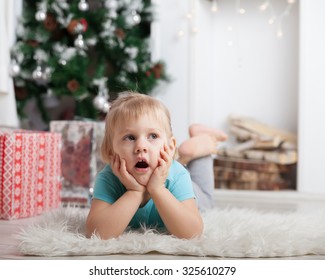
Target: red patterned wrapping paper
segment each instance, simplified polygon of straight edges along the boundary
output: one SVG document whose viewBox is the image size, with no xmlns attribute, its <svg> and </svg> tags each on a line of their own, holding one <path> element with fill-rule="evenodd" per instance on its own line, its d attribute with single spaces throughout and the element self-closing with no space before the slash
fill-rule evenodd
<svg viewBox="0 0 325 280">
<path fill-rule="evenodd" d="M 99 151 L 105 128 L 104 122 L 88 121 L 73 121 L 51 121 L 50 126 L 50 131 L 62 134 L 62 148 L 61 152 L 62 162 L 62 203 L 67 204 L 71 204 L 84 207 L 85 206 L 89 206 L 95 179 L 98 172 L 102 169 L 104 165 L 101 161 Z"/>
<path fill-rule="evenodd" d="M 38 215 L 51 209 L 58 208 L 61 203 L 61 156 L 60 152 L 61 146 L 61 136 L 59 133 L 41 132 L 36 132 L 20 130 L 15 130 L 9 131 L 0 129 L 0 219 L 13 219 L 24 218 Z"/>
</svg>

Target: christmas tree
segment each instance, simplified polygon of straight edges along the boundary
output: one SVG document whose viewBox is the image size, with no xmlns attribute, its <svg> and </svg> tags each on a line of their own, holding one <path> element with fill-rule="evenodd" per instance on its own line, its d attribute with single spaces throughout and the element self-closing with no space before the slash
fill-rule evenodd
<svg viewBox="0 0 325 280">
<path fill-rule="evenodd" d="M 30 113 L 36 109 L 46 129 L 50 120 L 55 119 L 70 119 L 77 116 L 82 118 L 101 119 L 109 109 L 109 101 L 115 99 L 119 91 L 130 90 L 148 94 L 158 85 L 159 81 L 167 79 L 162 61 L 152 62 L 149 48 L 150 26 L 153 19 L 152 5 L 150 0 L 43 0 L 24 0 L 24 10 L 17 29 L 17 40 L 11 52 L 11 74 L 14 79 L 17 109 L 21 119 L 28 118 Z M 72 101 L 72 105 L 54 117 L 50 114 L 54 109 L 58 110 L 64 108 L 64 104 Z M 34 108 L 30 109 L 30 103 L 34 103 Z"/>
</svg>

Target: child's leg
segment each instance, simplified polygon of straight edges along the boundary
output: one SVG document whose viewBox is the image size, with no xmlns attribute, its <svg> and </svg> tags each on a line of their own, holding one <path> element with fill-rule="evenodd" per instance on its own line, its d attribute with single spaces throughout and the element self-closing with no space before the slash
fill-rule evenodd
<svg viewBox="0 0 325 280">
<path fill-rule="evenodd" d="M 214 138 L 207 134 L 204 134 L 200 135 L 194 136 L 185 141 L 179 146 L 178 150 L 178 154 L 179 156 L 178 161 L 184 165 L 197 158 L 198 158 L 213 154 L 216 154 L 217 150 L 217 142 Z"/>
<path fill-rule="evenodd" d="M 199 124 L 191 124 L 189 128 L 189 133 L 190 137 L 193 137 L 199 135 L 206 134 L 211 136 L 215 138 L 215 141 L 220 142 L 227 140 L 228 138 L 227 134 L 226 134 L 222 131 L 205 125 Z"/>
<path fill-rule="evenodd" d="M 213 208 L 214 204 L 214 179 L 213 162 L 213 158 L 210 156 L 206 156 L 204 157 L 198 158 L 188 163 L 187 167 L 191 176 L 192 182 L 193 180 L 193 185 L 194 191 L 197 197 L 197 201 L 199 209 L 203 211 Z"/>
</svg>

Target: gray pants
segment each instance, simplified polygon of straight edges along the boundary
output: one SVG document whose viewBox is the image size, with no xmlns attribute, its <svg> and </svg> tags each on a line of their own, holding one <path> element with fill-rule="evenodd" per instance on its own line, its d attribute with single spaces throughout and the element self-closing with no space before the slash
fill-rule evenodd
<svg viewBox="0 0 325 280">
<path fill-rule="evenodd" d="M 200 211 L 205 211 L 214 207 L 214 178 L 213 163 L 213 159 L 210 155 L 205 157 L 202 157 L 194 160 L 187 164 L 187 168 L 190 174 L 192 179 L 194 192 L 196 196 L 197 202 L 198 207 Z"/>
</svg>

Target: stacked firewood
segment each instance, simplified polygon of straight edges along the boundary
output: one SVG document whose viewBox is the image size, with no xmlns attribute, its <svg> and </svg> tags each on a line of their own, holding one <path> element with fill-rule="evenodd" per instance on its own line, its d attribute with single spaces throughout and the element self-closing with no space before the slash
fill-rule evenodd
<svg viewBox="0 0 325 280">
<path fill-rule="evenodd" d="M 237 117 L 231 116 L 229 119 L 231 136 L 234 136 L 235 144 L 219 149 L 214 168 L 216 188 L 241 189 L 268 190 L 291 189 L 295 189 L 296 185 L 296 167 L 298 155 L 297 152 L 297 138 L 295 134 L 272 127 L 250 118 L 244 117 Z"/>
</svg>

